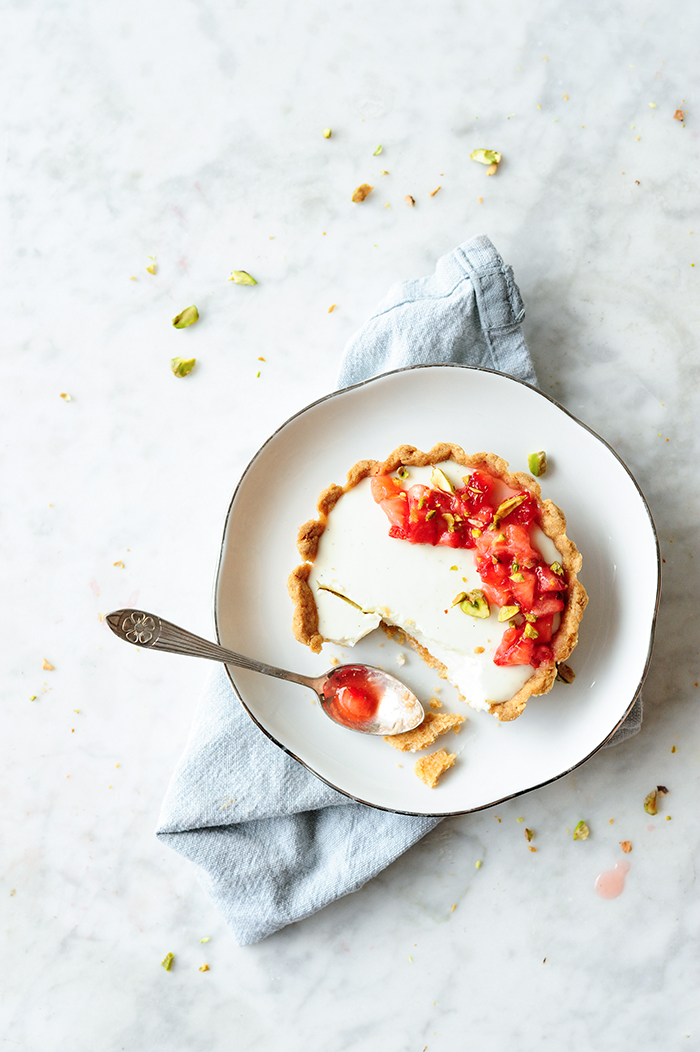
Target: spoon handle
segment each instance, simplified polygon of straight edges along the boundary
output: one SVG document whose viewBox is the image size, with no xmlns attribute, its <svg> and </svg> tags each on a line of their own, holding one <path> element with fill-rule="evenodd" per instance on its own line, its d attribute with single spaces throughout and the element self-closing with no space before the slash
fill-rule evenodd
<svg viewBox="0 0 700 1052">
<path fill-rule="evenodd" d="M 316 689 L 316 681 L 312 678 L 255 660 L 222 647 L 198 636 L 154 614 L 128 608 L 115 611 L 106 616 L 107 624 L 118 637 L 135 645 L 182 655 L 199 657 L 234 665 L 281 679 L 298 683 Z"/>
</svg>

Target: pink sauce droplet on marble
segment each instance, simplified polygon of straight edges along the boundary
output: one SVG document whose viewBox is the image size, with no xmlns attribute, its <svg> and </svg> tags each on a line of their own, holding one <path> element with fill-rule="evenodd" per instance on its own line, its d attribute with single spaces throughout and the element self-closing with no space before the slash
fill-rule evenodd
<svg viewBox="0 0 700 1052">
<path fill-rule="evenodd" d="M 607 899 L 611 899 L 619 896 L 624 889 L 626 875 L 630 868 L 630 862 L 624 859 L 617 862 L 612 870 L 601 873 L 597 878 L 595 884 L 595 890 L 599 896 Z"/>
</svg>

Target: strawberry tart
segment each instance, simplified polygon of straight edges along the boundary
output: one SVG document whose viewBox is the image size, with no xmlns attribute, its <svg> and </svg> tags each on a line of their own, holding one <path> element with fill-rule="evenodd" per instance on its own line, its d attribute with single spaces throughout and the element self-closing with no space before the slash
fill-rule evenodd
<svg viewBox="0 0 700 1052">
<path fill-rule="evenodd" d="M 408 641 L 441 676 L 451 682 L 468 705 L 508 722 L 521 714 L 529 697 L 550 691 L 559 666 L 574 650 L 587 595 L 577 576 L 583 558 L 566 534 L 566 516 L 549 500 L 542 500 L 539 482 L 529 474 L 509 471 L 507 462 L 492 453 L 467 454 L 457 445 L 442 442 L 425 454 L 411 445 L 396 448 L 385 461 L 360 461 L 350 469 L 345 486 L 331 485 L 318 497 L 317 516 L 299 529 L 298 548 L 303 561 L 290 575 L 287 586 L 294 605 L 293 630 L 296 638 L 317 653 L 325 641 L 351 646 L 377 627 Z"/>
</svg>

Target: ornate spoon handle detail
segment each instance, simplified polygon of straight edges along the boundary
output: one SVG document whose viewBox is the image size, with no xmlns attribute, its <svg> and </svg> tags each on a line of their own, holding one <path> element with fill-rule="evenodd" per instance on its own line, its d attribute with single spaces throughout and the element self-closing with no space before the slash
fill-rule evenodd
<svg viewBox="0 0 700 1052">
<path fill-rule="evenodd" d="M 221 647 L 153 614 L 133 609 L 121 609 L 108 614 L 105 621 L 117 636 L 133 644 L 157 650 L 215 660 L 304 685 L 317 690 L 317 680 L 264 663 Z"/>
</svg>

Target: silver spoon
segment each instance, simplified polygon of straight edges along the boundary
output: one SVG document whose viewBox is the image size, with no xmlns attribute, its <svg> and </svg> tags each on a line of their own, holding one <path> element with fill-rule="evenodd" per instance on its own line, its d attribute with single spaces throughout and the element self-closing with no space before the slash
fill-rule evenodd
<svg viewBox="0 0 700 1052">
<path fill-rule="evenodd" d="M 331 720 L 353 730 L 376 735 L 395 735 L 413 729 L 423 721 L 425 713 L 418 699 L 396 678 L 376 668 L 359 664 L 338 666 L 318 677 L 308 677 L 252 659 L 219 646 L 193 634 L 153 614 L 133 609 L 121 609 L 108 614 L 105 621 L 118 637 L 136 645 L 158 650 L 216 660 L 309 687 L 317 694 L 324 712 Z"/>
</svg>

